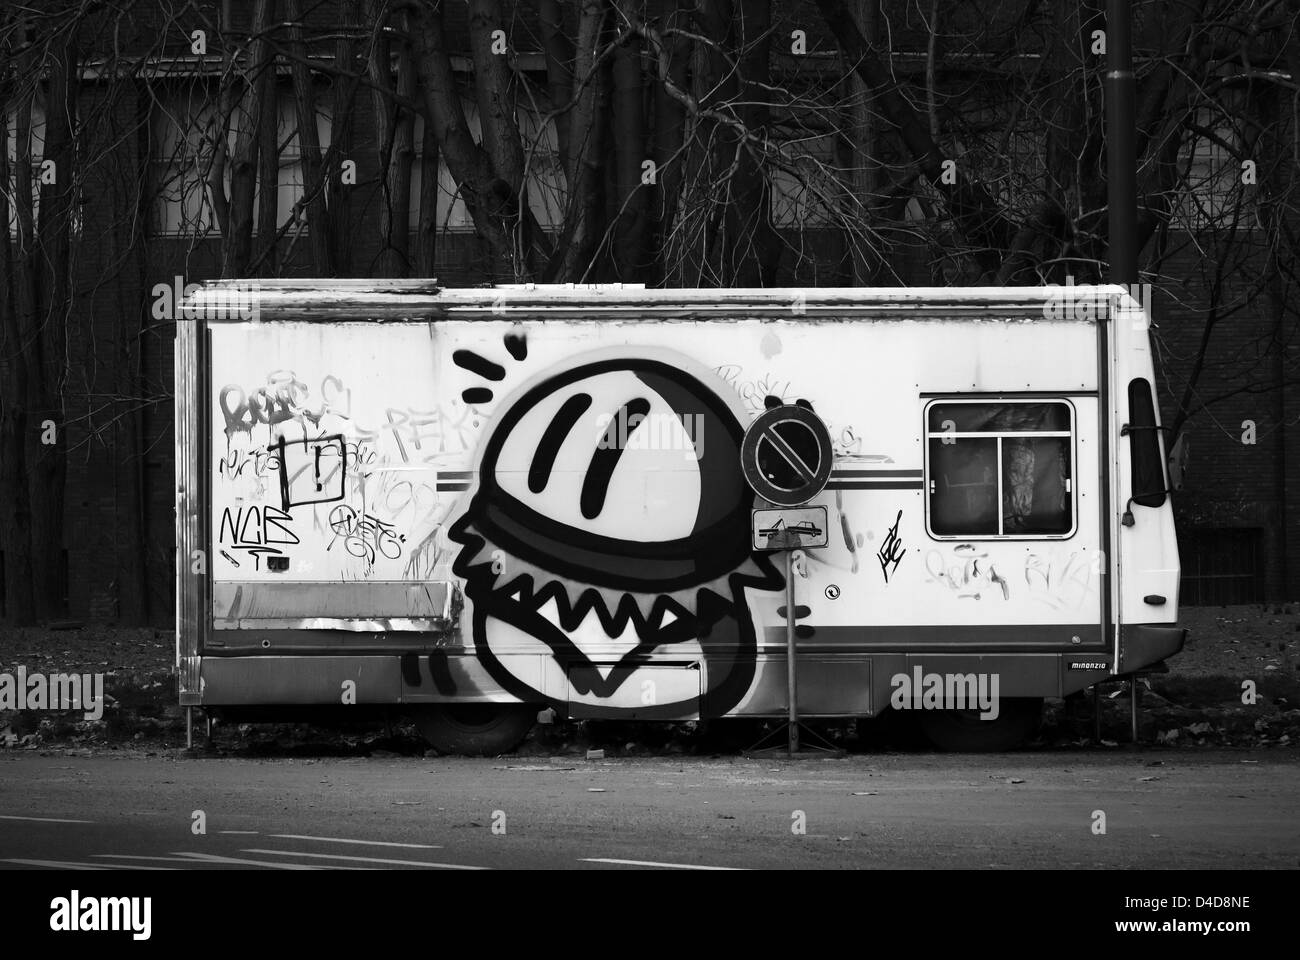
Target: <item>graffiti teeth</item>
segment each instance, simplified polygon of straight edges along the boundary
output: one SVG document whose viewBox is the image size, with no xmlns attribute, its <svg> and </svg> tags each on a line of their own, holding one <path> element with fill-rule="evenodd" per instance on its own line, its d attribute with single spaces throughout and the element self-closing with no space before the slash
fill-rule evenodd
<svg viewBox="0 0 1300 960">
<path fill-rule="evenodd" d="M 593 608 L 575 630 L 564 632 L 580 653 L 587 658 L 601 675 L 602 679 L 606 679 L 616 663 L 639 646 L 642 641 L 635 626 L 631 621 L 626 623 L 621 633 L 615 636 L 607 634 L 599 616 Z M 559 609 L 555 599 L 551 598 L 539 608 L 539 614 L 556 628 L 563 631 Z"/>
</svg>

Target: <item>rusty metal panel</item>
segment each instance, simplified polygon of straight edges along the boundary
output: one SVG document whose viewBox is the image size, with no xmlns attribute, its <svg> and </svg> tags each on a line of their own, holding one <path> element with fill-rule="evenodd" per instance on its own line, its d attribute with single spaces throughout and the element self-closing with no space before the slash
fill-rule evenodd
<svg viewBox="0 0 1300 960">
<path fill-rule="evenodd" d="M 425 655 L 413 657 L 410 671 L 402 675 L 401 702 L 413 704 L 443 702 L 473 703 L 504 703 L 519 702 L 519 698 L 509 692 L 488 671 L 480 659 L 470 654 L 449 653 L 438 650 Z M 566 688 L 562 674 L 548 677 L 550 659 L 539 654 L 502 655 L 498 660 L 509 676 L 518 678 L 538 690 L 551 690 L 555 696 L 564 696 Z"/>
<path fill-rule="evenodd" d="M 1060 696 L 1061 672 L 1061 659 L 1070 654 L 1007 654 L 1003 655 L 909 654 L 903 671 L 910 674 L 919 667 L 923 673 L 997 675 L 999 684 L 998 694 L 1003 697 Z M 884 696 L 888 696 L 888 679 L 884 679 Z"/>
<path fill-rule="evenodd" d="M 872 656 L 822 656 L 799 656 L 797 664 L 797 689 L 799 716 L 873 716 Z M 763 716 L 783 716 L 788 712 L 787 663 L 784 655 L 769 655 L 759 661 L 756 681 L 747 700 L 732 711 L 732 715 Z"/>
<path fill-rule="evenodd" d="M 286 581 L 273 583 L 226 581 L 213 583 L 213 627 L 218 630 L 247 629 L 336 629 L 356 631 L 445 630 L 454 626 L 460 600 L 456 584 L 446 580 L 413 582 L 353 581 L 331 583 Z"/>
<path fill-rule="evenodd" d="M 349 691 L 357 705 L 398 703 L 401 682 L 399 658 L 391 656 L 282 657 L 258 656 L 254 657 L 206 657 L 202 663 L 203 701 L 205 705 L 282 704 L 344 705 L 344 693 Z"/>
<path fill-rule="evenodd" d="M 498 319 L 567 319 L 589 321 L 623 318 L 674 320 L 726 319 L 735 316 L 763 316 L 789 319 L 880 316 L 897 319 L 946 318 L 981 318 L 1023 321 L 1036 319 L 1089 324 L 1108 317 L 1113 296 L 1124 291 L 1116 285 L 1072 287 L 998 287 L 653 289 L 627 284 L 517 284 L 486 288 L 444 289 L 427 280 L 311 280 L 258 280 L 251 284 L 262 319 L 308 321 L 322 324 L 365 317 L 377 321 L 404 321 L 476 316 Z M 211 281 L 185 303 L 188 309 L 207 312 L 219 322 L 235 318 L 211 309 L 226 305 L 231 287 L 248 288 L 250 281 Z M 1088 303 L 1087 311 L 1071 309 L 1082 300 Z"/>
</svg>

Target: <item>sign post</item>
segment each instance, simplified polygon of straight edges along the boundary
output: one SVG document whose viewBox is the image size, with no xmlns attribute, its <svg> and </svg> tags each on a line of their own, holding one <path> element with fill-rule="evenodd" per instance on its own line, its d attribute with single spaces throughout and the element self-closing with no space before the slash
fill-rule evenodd
<svg viewBox="0 0 1300 960">
<path fill-rule="evenodd" d="M 785 550 L 786 601 L 787 686 L 788 690 L 788 737 L 787 752 L 791 757 L 799 752 L 799 725 L 797 709 L 797 665 L 795 641 L 795 602 L 793 550 Z"/>
<path fill-rule="evenodd" d="M 741 447 L 742 472 L 755 494 L 769 505 L 753 509 L 751 529 L 754 550 L 783 550 L 786 583 L 785 600 L 788 716 L 787 721 L 787 755 L 793 757 L 800 753 L 800 725 L 797 702 L 797 657 L 796 653 L 795 550 L 829 545 L 828 515 L 826 506 L 803 506 L 823 491 L 829 478 L 833 460 L 832 440 L 823 422 L 807 406 L 783 405 L 765 410 L 746 431 Z"/>
</svg>

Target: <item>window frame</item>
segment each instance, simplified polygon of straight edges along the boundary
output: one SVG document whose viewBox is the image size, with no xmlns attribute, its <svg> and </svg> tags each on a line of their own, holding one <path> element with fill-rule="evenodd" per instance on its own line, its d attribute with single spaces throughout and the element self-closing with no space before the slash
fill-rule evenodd
<svg viewBox="0 0 1300 960">
<path fill-rule="evenodd" d="M 1076 408 L 1069 398 L 1061 396 L 1018 397 L 1001 395 L 974 396 L 966 394 L 953 396 L 931 396 L 922 407 L 923 487 L 926 534 L 933 540 L 955 542 L 1069 540 L 1077 534 L 1079 527 L 1077 460 L 1078 437 Z M 1063 533 L 1006 534 L 938 534 L 932 528 L 932 506 L 934 478 L 931 473 L 930 440 L 947 438 L 996 439 L 998 531 L 1003 529 L 1003 472 L 1002 439 L 1006 437 L 1065 437 L 1069 440 L 1070 469 L 1068 495 L 1070 499 L 1070 528 Z M 1042 404 L 1059 403 L 1065 406 L 1069 416 L 1069 434 L 1063 431 L 1001 432 L 931 431 L 929 427 L 929 412 L 936 405 Z"/>
<path fill-rule="evenodd" d="M 148 229 L 151 240 L 221 240 L 223 235 L 212 200 L 211 184 L 197 174 L 212 156 L 180 144 L 205 110 L 217 111 L 219 84 L 215 78 L 189 73 L 176 80 L 155 81 L 149 104 L 148 190 L 150 194 Z M 281 217 L 281 192 L 288 189 L 290 199 L 284 214 L 286 218 L 305 191 L 301 143 L 298 138 L 295 93 L 286 71 L 276 71 L 274 90 L 277 118 L 277 143 L 285 143 L 278 156 L 276 232 L 285 225 Z M 318 138 L 323 158 L 334 135 L 332 104 L 321 92 L 327 88 L 321 83 L 315 104 Z M 254 196 L 253 237 L 264 237 L 256 216 L 262 188 L 259 164 Z M 186 198 L 191 190 L 200 193 L 195 219 L 189 219 Z M 301 220 L 290 232 L 308 234 L 311 228 L 304 209 Z M 170 154 L 163 155 L 158 149 L 168 137 L 173 138 Z M 229 128 L 224 132 L 232 151 L 236 134 Z M 229 192 L 232 170 L 227 166 L 223 188 Z M 194 92 L 207 90 L 210 95 L 194 100 Z"/>
</svg>

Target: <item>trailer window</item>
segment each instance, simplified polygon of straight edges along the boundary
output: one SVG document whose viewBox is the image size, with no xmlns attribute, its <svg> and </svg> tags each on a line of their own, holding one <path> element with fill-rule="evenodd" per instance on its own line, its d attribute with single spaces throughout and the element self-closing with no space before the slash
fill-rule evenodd
<svg viewBox="0 0 1300 960">
<path fill-rule="evenodd" d="M 943 401 L 929 405 L 926 427 L 929 532 L 938 537 L 1026 537 L 1067 535 L 1073 530 L 1072 453 L 1072 408 L 1064 402 L 1020 401 L 974 402 Z"/>
</svg>

